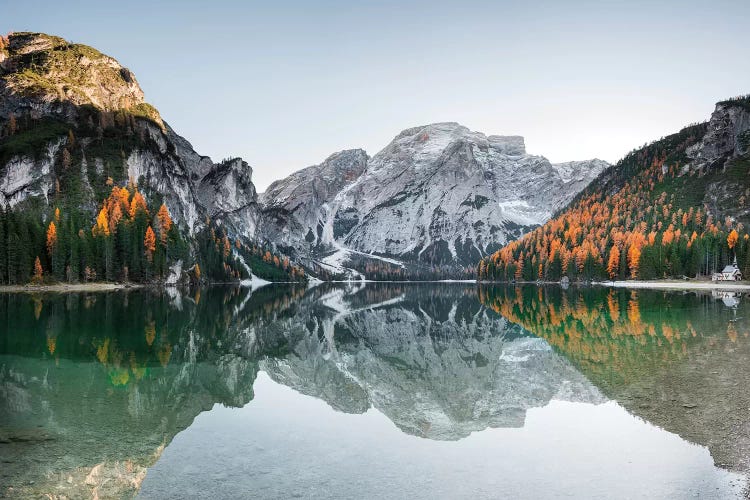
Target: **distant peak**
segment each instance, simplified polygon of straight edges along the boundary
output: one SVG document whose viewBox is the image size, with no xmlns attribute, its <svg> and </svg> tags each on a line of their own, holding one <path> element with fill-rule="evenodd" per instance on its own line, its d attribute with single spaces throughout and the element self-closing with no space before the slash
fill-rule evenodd
<svg viewBox="0 0 750 500">
<path fill-rule="evenodd" d="M 87 45 L 71 43 L 60 37 L 37 32 L 15 32 L 8 35 L 0 47 L 0 99 L 10 103 L 2 111 L 20 114 L 27 112 L 76 116 L 78 107 L 91 105 L 99 110 L 110 112 L 128 109 L 133 115 L 151 120 L 164 130 L 164 124 L 157 110 L 145 102 L 143 93 L 133 73 L 114 59 Z M 66 104 L 61 109 L 60 103 Z"/>
<path fill-rule="evenodd" d="M 490 144 L 496 149 L 500 150 L 504 153 L 510 155 L 525 155 L 526 153 L 524 137 L 516 135 L 505 136 L 495 135 L 490 135 L 487 139 Z"/>
<path fill-rule="evenodd" d="M 344 159 L 350 159 L 359 157 L 362 158 L 367 159 L 367 155 L 366 151 L 360 148 L 356 148 L 352 149 L 349 149 L 336 152 L 328 156 L 323 162 L 324 164 Z"/>
<path fill-rule="evenodd" d="M 502 136 L 500 135 L 493 135 L 487 136 L 483 133 L 470 130 L 469 128 L 456 122 L 438 122 L 430 124 L 409 128 L 402 131 L 394 140 L 399 141 L 406 138 L 413 138 L 418 142 L 427 142 L 433 140 L 445 141 L 449 137 L 466 137 L 474 141 L 480 142 L 487 141 L 491 147 L 500 153 L 515 156 L 526 155 L 524 137 L 517 135 Z"/>
<path fill-rule="evenodd" d="M 456 122 L 438 122 L 430 124 L 422 125 L 408 128 L 399 133 L 396 137 L 396 139 L 413 136 L 421 134 L 428 134 L 432 132 L 454 132 L 458 131 L 467 133 L 471 131 L 466 127 Z"/>
</svg>

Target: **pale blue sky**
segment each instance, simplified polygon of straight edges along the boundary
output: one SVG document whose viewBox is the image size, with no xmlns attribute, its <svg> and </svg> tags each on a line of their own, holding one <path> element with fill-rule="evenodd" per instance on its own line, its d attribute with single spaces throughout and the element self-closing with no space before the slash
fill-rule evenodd
<svg viewBox="0 0 750 500">
<path fill-rule="evenodd" d="M 260 191 L 277 178 L 322 160 L 337 150 L 362 147 L 372 156 L 404 128 L 438 121 L 455 121 L 488 134 L 520 134 L 526 137 L 527 151 L 560 161 L 597 157 L 614 162 L 630 149 L 709 116 L 715 100 L 750 92 L 750 1 L 579 1 L 377 1 L 160 2 L 148 1 L 109 2 L 97 1 L 54 2 L 3 0 L 0 32 L 28 30 L 50 32 L 100 49 L 134 71 L 147 96 L 173 128 L 192 142 L 197 151 L 217 159 L 240 155 L 254 167 L 254 178 Z"/>
</svg>

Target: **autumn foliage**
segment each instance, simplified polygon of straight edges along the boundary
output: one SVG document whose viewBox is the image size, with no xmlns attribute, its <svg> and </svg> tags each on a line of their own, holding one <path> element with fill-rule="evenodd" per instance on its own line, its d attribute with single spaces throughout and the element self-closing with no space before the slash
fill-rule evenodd
<svg viewBox="0 0 750 500">
<path fill-rule="evenodd" d="M 144 249 L 148 260 L 151 261 L 153 260 L 153 254 L 156 248 L 156 237 L 154 232 L 150 225 L 148 226 L 144 238 Z"/>
<path fill-rule="evenodd" d="M 562 276 L 581 279 L 654 278 L 707 275 L 728 264 L 734 250 L 742 263 L 748 259 L 748 237 L 742 224 L 730 218 L 716 220 L 705 207 L 692 205 L 688 196 L 676 189 L 676 185 L 687 184 L 691 177 L 701 174 L 683 170 L 681 152 L 696 140 L 697 133 L 687 129 L 666 142 L 658 142 L 632 154 L 617 166 L 613 174 L 622 177 L 615 186 L 604 189 L 601 185 L 585 191 L 563 212 L 518 240 L 511 242 L 479 263 L 478 274 L 480 279 L 531 281 L 538 280 L 558 281 Z"/>
</svg>

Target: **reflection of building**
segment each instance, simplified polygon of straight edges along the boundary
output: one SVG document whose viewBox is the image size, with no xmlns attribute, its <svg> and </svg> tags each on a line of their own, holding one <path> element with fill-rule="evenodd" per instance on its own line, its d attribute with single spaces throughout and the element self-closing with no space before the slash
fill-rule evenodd
<svg viewBox="0 0 750 500">
<path fill-rule="evenodd" d="M 717 299 L 721 299 L 725 306 L 731 308 L 735 308 L 739 305 L 741 297 L 740 293 L 729 291 L 712 290 L 712 296 Z"/>
<path fill-rule="evenodd" d="M 742 280 L 742 274 L 739 269 L 735 258 L 732 264 L 725 266 L 721 273 L 713 273 L 712 277 L 712 281 L 738 281 Z"/>
</svg>

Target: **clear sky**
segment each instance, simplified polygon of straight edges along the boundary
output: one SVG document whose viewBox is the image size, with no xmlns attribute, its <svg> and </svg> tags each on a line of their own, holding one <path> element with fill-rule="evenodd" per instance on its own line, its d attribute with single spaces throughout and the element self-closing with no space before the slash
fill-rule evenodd
<svg viewBox="0 0 750 500">
<path fill-rule="evenodd" d="M 259 192 L 275 179 L 322 160 L 335 151 L 362 146 L 372 156 L 404 128 L 440 121 L 455 121 L 487 134 L 525 135 L 528 152 L 545 156 L 554 162 L 597 157 L 614 162 L 629 150 L 709 116 L 716 100 L 750 92 L 750 1 L 522 1 L 349 1 L 320 0 L 245 2 L 94 1 L 56 2 L 1 0 L 0 31 L 43 31 L 97 47 L 134 71 L 146 95 L 178 133 L 190 140 L 197 151 L 217 159 L 240 155 L 252 165 Z"/>
</svg>

